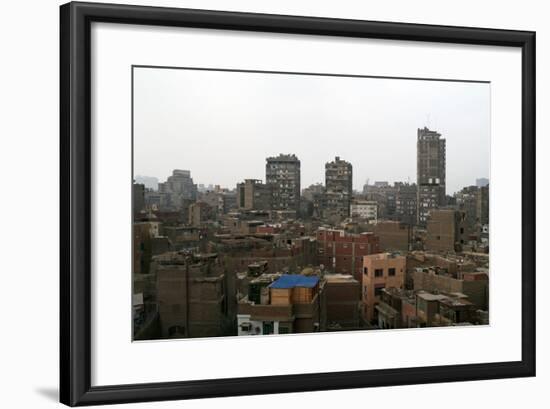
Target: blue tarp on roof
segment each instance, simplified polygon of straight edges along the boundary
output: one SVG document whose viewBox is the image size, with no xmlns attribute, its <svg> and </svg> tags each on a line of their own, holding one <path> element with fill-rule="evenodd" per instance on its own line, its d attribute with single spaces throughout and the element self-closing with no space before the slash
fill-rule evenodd
<svg viewBox="0 0 550 409">
<path fill-rule="evenodd" d="M 284 289 L 298 287 L 312 288 L 316 286 L 319 281 L 319 278 L 314 276 L 292 275 L 284 274 L 278 279 L 272 283 L 269 287 L 277 289 Z"/>
</svg>

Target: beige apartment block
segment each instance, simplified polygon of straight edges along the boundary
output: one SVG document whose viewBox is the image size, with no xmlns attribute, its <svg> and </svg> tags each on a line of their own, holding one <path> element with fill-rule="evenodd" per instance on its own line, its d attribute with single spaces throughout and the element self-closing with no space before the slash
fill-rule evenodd
<svg viewBox="0 0 550 409">
<path fill-rule="evenodd" d="M 393 253 L 380 253 L 364 256 L 363 259 L 362 292 L 363 309 L 365 320 L 370 321 L 376 319 L 376 315 L 375 306 L 379 303 L 381 293 L 384 288 L 403 288 L 404 284 L 406 265 L 406 257 Z"/>
</svg>

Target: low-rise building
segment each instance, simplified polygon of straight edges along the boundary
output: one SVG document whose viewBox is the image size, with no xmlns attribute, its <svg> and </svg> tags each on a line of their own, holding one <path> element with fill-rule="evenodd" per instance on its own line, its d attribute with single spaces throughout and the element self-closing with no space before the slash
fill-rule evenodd
<svg viewBox="0 0 550 409">
<path fill-rule="evenodd" d="M 249 210 L 265 210 L 263 211 L 271 210 L 272 206 L 272 195 L 273 185 L 269 184 L 264 184 L 261 180 L 253 179 L 245 179 L 244 182 L 237 184 L 237 203 L 239 208 Z"/>
<path fill-rule="evenodd" d="M 432 209 L 429 213 L 427 224 L 427 229 L 425 245 L 425 250 L 440 252 L 456 252 L 461 251 L 463 246 L 468 242 L 468 226 L 467 217 L 465 212 L 452 209 Z"/>
<path fill-rule="evenodd" d="M 154 257 L 152 265 L 152 272 L 156 274 L 157 286 L 157 298 L 161 332 L 161 338 L 178 338 L 207 337 L 232 335 L 234 317 L 229 312 L 226 276 L 219 262 L 216 254 L 196 254 L 192 255 L 182 252 L 171 252 Z"/>
<path fill-rule="evenodd" d="M 361 320 L 361 283 L 356 280 L 352 275 L 336 274 L 327 274 L 323 276 L 323 283 L 324 287 L 322 293 L 322 318 L 321 329 L 331 331 L 356 329 L 360 328 Z"/>
<path fill-rule="evenodd" d="M 489 302 L 489 280 L 488 275 L 484 272 L 461 272 L 462 278 L 456 278 L 442 270 L 430 268 L 417 268 L 414 272 L 413 281 L 414 279 L 414 291 L 424 290 L 429 292 L 446 293 L 460 293 L 468 296 L 468 300 L 479 309 L 487 310 Z"/>
<path fill-rule="evenodd" d="M 204 202 L 199 202 L 189 205 L 189 225 L 196 227 L 201 227 L 203 223 L 211 218 L 214 214 L 211 206 Z"/>
<path fill-rule="evenodd" d="M 248 294 L 238 301 L 237 327 L 238 335 L 261 335 L 295 333 L 307 333 L 319 331 L 320 325 L 320 294 L 319 278 L 315 276 L 295 275 L 284 274 L 279 276 L 263 274 L 250 282 Z"/>
<path fill-rule="evenodd" d="M 377 311 L 375 307 L 380 301 L 381 294 L 385 288 L 403 288 L 404 286 L 406 263 L 406 258 L 400 255 L 391 253 L 382 253 L 378 254 L 368 255 L 363 257 L 362 292 L 363 307 L 364 307 L 363 313 L 366 321 L 371 322 L 377 321 Z"/>
<path fill-rule="evenodd" d="M 409 310 L 408 305 L 415 305 L 415 296 L 413 291 L 401 289 L 402 288 L 384 288 L 381 292 L 379 303 L 375 307 L 378 317 L 378 327 L 383 329 L 406 328 L 410 326 L 415 326 L 414 319 L 416 316 L 416 312 L 414 307 Z M 412 321 L 409 317 L 413 318 Z"/>
<path fill-rule="evenodd" d="M 371 232 L 356 234 L 348 233 L 342 230 L 327 229 L 319 228 L 317 234 L 318 262 L 324 266 L 327 271 L 337 273 L 346 274 L 350 274 L 361 283 L 362 279 L 363 261 L 363 256 L 371 254 L 380 253 L 379 240 L 377 236 Z"/>
<path fill-rule="evenodd" d="M 372 228 L 375 235 L 379 237 L 380 245 L 380 249 L 383 251 L 406 251 L 410 250 L 412 239 L 412 227 L 408 224 L 395 221 L 380 221 Z"/>
</svg>

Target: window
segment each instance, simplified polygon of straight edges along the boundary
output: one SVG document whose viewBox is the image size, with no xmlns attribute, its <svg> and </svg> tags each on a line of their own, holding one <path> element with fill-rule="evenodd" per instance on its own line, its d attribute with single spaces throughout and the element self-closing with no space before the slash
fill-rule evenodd
<svg viewBox="0 0 550 409">
<path fill-rule="evenodd" d="M 383 275 L 383 269 L 375 269 L 374 272 L 375 277 L 382 277 Z"/>
<path fill-rule="evenodd" d="M 395 268 L 389 268 L 388 271 L 388 275 L 391 276 L 395 276 L 396 271 Z"/>
<path fill-rule="evenodd" d="M 380 297 L 382 293 L 382 290 L 386 287 L 382 286 L 376 286 L 375 289 L 375 297 Z"/>
<path fill-rule="evenodd" d="M 460 229 L 460 234 L 464 234 L 464 229 L 462 226 Z"/>
</svg>

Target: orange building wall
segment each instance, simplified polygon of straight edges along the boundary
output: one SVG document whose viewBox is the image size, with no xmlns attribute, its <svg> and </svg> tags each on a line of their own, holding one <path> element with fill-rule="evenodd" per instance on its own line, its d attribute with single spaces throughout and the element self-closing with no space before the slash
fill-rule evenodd
<svg viewBox="0 0 550 409">
<path fill-rule="evenodd" d="M 403 256 L 392 256 L 387 253 L 368 255 L 363 257 L 362 286 L 362 296 L 365 319 L 369 321 L 373 320 L 375 305 L 381 300 L 375 296 L 375 287 L 382 286 L 385 288 L 403 288 L 406 268 L 406 258 Z M 382 277 L 375 277 L 375 269 L 383 269 Z M 395 276 L 389 276 L 389 268 L 395 268 Z"/>
</svg>

